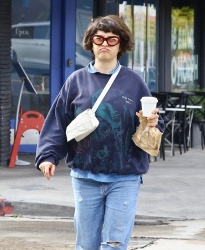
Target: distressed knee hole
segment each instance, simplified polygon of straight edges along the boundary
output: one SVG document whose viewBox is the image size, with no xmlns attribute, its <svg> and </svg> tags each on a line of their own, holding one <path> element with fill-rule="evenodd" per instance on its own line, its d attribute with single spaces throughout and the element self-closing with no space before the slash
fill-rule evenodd
<svg viewBox="0 0 205 250">
<path fill-rule="evenodd" d="M 108 245 L 114 248 L 116 248 L 120 246 L 122 244 L 119 242 L 107 242 Z"/>
</svg>

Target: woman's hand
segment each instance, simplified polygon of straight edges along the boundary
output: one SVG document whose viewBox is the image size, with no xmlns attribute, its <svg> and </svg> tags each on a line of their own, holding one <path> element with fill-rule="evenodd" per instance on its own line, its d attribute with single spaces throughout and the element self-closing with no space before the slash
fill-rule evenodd
<svg viewBox="0 0 205 250">
<path fill-rule="evenodd" d="M 155 108 L 157 109 L 155 109 L 152 111 L 152 115 L 148 117 L 147 118 L 147 123 L 148 121 L 147 125 L 151 127 L 155 127 L 158 123 L 159 114 L 158 116 L 159 109 Z M 143 115 L 142 109 L 141 111 L 140 109 L 139 113 Z"/>
<path fill-rule="evenodd" d="M 45 177 L 49 180 L 50 180 L 50 176 L 52 175 L 52 177 L 55 173 L 55 170 L 56 166 L 50 162 L 42 162 L 39 166 L 39 168 L 43 173 Z"/>
</svg>

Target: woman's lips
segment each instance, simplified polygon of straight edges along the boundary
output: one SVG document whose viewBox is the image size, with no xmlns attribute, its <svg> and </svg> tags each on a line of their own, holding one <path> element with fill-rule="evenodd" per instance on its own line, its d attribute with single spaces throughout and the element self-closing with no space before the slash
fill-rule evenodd
<svg viewBox="0 0 205 250">
<path fill-rule="evenodd" d="M 110 50 L 107 48 L 100 48 L 100 51 L 105 51 L 106 52 Z"/>
</svg>

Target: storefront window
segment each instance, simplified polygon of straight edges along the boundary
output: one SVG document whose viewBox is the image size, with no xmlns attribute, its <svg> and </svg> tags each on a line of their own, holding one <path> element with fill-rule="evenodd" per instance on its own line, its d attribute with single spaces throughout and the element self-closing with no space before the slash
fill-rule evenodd
<svg viewBox="0 0 205 250">
<path fill-rule="evenodd" d="M 11 55 L 14 62 L 20 63 L 31 82 L 37 93 L 38 94 L 32 94 L 28 92 L 26 88 L 24 88 L 21 101 L 21 106 L 23 111 L 33 110 L 41 112 L 45 117 L 49 108 L 49 99 L 50 87 L 49 89 L 50 62 L 50 0 L 24 0 L 20 1 L 12 0 L 12 51 Z M 15 118 L 17 105 L 23 80 L 19 76 L 14 67 L 13 66 L 11 75 L 12 79 L 12 118 Z"/>
<path fill-rule="evenodd" d="M 138 72 L 143 78 L 148 85 L 149 89 L 152 91 L 156 91 L 157 88 L 156 83 L 156 9 L 154 5 L 154 1 L 134 1 L 136 5 L 132 5 L 133 1 L 123 1 L 119 6 L 119 14 L 121 18 L 123 18 L 133 34 L 135 46 L 133 52 L 128 52 L 127 57 L 124 58 L 124 62 L 126 62 L 127 66 Z"/>
<path fill-rule="evenodd" d="M 172 91 L 181 91 L 188 90 L 190 91 L 195 89 L 195 84 L 198 79 L 198 55 L 194 51 L 195 47 L 194 32 L 195 34 L 194 25 L 194 14 L 195 16 L 194 8 L 188 7 L 182 6 L 184 7 L 176 7 L 172 6 L 172 18 L 171 41 L 171 71 Z"/>
<path fill-rule="evenodd" d="M 81 0 L 77 0 L 76 3 L 77 3 L 76 10 L 76 59 L 75 68 L 76 70 L 81 68 L 89 64 L 89 63 L 92 59 L 92 55 L 91 52 L 85 51 L 82 46 L 82 42 L 84 35 L 85 32 L 88 26 L 92 19 L 93 13 L 93 0 L 86 0 L 88 1 Z"/>
</svg>

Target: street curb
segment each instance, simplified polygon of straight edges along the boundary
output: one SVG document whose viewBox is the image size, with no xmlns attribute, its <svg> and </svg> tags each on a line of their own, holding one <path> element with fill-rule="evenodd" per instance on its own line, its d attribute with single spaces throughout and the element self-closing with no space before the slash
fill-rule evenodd
<svg viewBox="0 0 205 250">
<path fill-rule="evenodd" d="M 42 216 L 46 216 L 63 217 L 73 217 L 74 215 L 74 207 L 66 206 L 51 204 L 34 203 L 24 202 L 18 202 L 14 201 L 16 202 L 11 202 L 11 203 L 13 207 L 13 214 L 22 215 Z"/>
<path fill-rule="evenodd" d="M 9 200 L 8 204 L 10 204 L 13 208 L 12 216 L 29 216 L 44 217 L 67 218 L 73 218 L 74 216 L 74 212 L 75 208 L 70 206 L 57 205 L 53 204 L 34 203 L 24 202 L 15 202 L 17 201 L 11 202 Z M 154 225 L 166 225 L 170 223 L 172 221 L 177 221 L 181 220 L 178 218 L 158 217 L 150 216 L 136 215 L 135 222 L 134 224 L 137 225 L 149 226 Z"/>
</svg>

